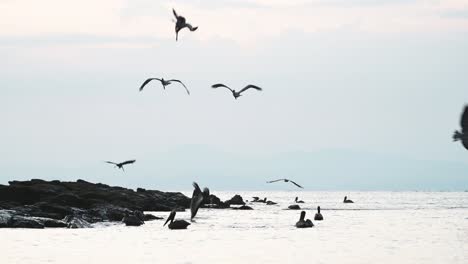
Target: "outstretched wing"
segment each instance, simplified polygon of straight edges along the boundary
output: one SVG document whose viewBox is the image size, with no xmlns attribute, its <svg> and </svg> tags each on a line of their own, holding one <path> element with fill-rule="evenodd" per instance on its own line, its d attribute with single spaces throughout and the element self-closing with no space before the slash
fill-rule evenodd
<svg viewBox="0 0 468 264">
<path fill-rule="evenodd" d="M 143 89 L 150 81 L 155 80 L 161 81 L 161 79 L 157 78 L 150 78 L 146 80 L 145 80 L 139 89 L 140 93 Z"/>
<path fill-rule="evenodd" d="M 190 93 L 188 89 L 182 81 L 174 79 L 168 80 L 170 82 L 177 82 L 181 84 L 185 89 L 189 96 L 190 94 Z"/>
<path fill-rule="evenodd" d="M 193 182 L 193 187 L 195 188 L 193 192 L 190 206 L 191 212 L 191 219 L 193 219 L 196 215 L 198 210 L 202 203 L 204 198 L 202 192 L 200 188 L 196 182 Z"/>
<path fill-rule="evenodd" d="M 271 183 L 280 181 L 284 181 L 286 179 L 276 179 L 278 180 L 267 181 L 267 183 Z"/>
<path fill-rule="evenodd" d="M 173 13 L 176 19 L 178 18 L 178 16 L 175 10 L 176 9 L 173 9 Z"/>
<path fill-rule="evenodd" d="M 304 188 L 302 186 L 291 180 L 288 180 L 295 185 L 300 188 Z"/>
<path fill-rule="evenodd" d="M 125 165 L 134 163 L 136 160 L 129 160 L 125 161 L 119 164 L 121 165 Z"/>
<path fill-rule="evenodd" d="M 234 91 L 229 87 L 223 84 L 217 83 L 219 84 L 215 84 L 210 87 L 215 88 L 223 87 L 228 89 L 232 92 Z"/>
<path fill-rule="evenodd" d="M 262 91 L 262 88 L 258 87 L 259 86 L 251 85 L 252 84 L 248 85 L 239 91 L 239 93 L 241 93 L 251 88 L 255 89 L 259 91 Z"/>
<path fill-rule="evenodd" d="M 461 118 L 461 122 L 462 132 L 464 133 L 468 133 L 468 105 L 466 105 L 462 114 Z"/>
<path fill-rule="evenodd" d="M 117 163 L 109 161 L 105 161 L 105 163 L 114 164 L 112 165 L 117 165 Z"/>
<path fill-rule="evenodd" d="M 187 28 L 191 31 L 196 31 L 198 28 L 198 26 L 195 26 L 195 27 L 188 23 L 185 24 Z"/>
</svg>

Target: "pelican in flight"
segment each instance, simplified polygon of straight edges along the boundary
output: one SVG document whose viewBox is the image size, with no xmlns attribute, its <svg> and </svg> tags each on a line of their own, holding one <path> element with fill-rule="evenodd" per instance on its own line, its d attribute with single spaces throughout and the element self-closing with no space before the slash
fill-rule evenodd
<svg viewBox="0 0 468 264">
<path fill-rule="evenodd" d="M 157 80 L 160 81 L 163 87 L 164 90 L 166 87 L 167 86 L 174 82 L 177 82 L 181 84 L 185 89 L 188 95 L 190 95 L 190 93 L 188 89 L 182 81 L 175 79 L 166 80 L 163 78 L 148 78 L 148 79 L 144 81 L 142 85 L 140 86 L 139 91 L 141 92 L 146 85 L 153 80 Z"/>
<path fill-rule="evenodd" d="M 202 192 L 200 188 L 196 182 L 193 182 L 193 187 L 195 188 L 193 192 L 191 201 L 190 205 L 191 213 L 191 221 L 195 217 L 197 213 L 205 198 L 208 198 L 210 194 L 209 190 L 206 186 Z"/>
<path fill-rule="evenodd" d="M 172 210 L 169 216 L 163 226 L 164 226 L 169 222 L 170 222 L 168 226 L 169 229 L 186 229 L 190 224 L 190 223 L 184 220 L 179 220 L 181 219 L 174 220 L 176 213 L 176 209 Z"/>
<path fill-rule="evenodd" d="M 347 196 L 345 196 L 343 202 L 344 203 L 355 203 L 351 200 L 347 199 Z"/>
<path fill-rule="evenodd" d="M 312 227 L 314 226 L 311 220 L 310 219 L 304 220 L 305 218 L 306 212 L 304 211 L 302 211 L 300 215 L 300 219 L 299 220 L 296 224 L 296 227 L 299 228 L 307 228 Z"/>
<path fill-rule="evenodd" d="M 178 35 L 179 31 L 186 27 L 191 31 L 194 31 L 198 29 L 198 26 L 194 27 L 188 23 L 186 21 L 185 17 L 181 16 L 180 16 L 176 13 L 175 9 L 173 9 L 173 13 L 176 19 L 175 29 L 176 35 L 176 42 L 178 39 Z"/>
<path fill-rule="evenodd" d="M 120 163 L 116 163 L 111 161 L 104 161 L 107 163 L 115 165 L 115 167 L 116 167 L 123 170 L 124 171 L 125 171 L 123 166 L 125 165 L 132 164 L 137 160 L 128 160 Z"/>
<path fill-rule="evenodd" d="M 216 88 L 223 87 L 229 89 L 232 93 L 235 99 L 236 99 L 242 95 L 240 94 L 247 90 L 251 88 L 255 89 L 259 91 L 262 91 L 262 88 L 259 87 L 254 85 L 249 84 L 239 91 L 238 92 L 223 84 L 216 84 L 212 85 L 212 88 Z"/>
<path fill-rule="evenodd" d="M 304 203 L 304 201 L 300 200 L 299 201 L 297 196 L 295 199 L 296 204 L 297 203 Z"/>
<path fill-rule="evenodd" d="M 321 213 L 320 212 L 320 206 L 318 206 L 317 209 L 318 212 L 315 214 L 314 219 L 314 220 L 319 221 L 323 220 L 323 217 Z"/>
<path fill-rule="evenodd" d="M 468 105 L 466 105 L 462 114 L 460 122 L 461 128 L 461 132 L 457 131 L 454 132 L 453 137 L 453 141 L 461 141 L 461 142 L 466 149 L 468 149 Z"/>
<path fill-rule="evenodd" d="M 281 181 L 287 182 L 285 183 L 289 182 L 293 183 L 295 185 L 300 188 L 304 188 L 295 182 L 291 180 L 287 179 L 276 179 L 278 180 L 267 181 L 267 183 L 271 183 Z"/>
</svg>

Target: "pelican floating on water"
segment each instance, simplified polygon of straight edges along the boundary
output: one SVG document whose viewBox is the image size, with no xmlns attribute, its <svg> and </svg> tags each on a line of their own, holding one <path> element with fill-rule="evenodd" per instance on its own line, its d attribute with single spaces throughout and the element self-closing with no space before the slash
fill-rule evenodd
<svg viewBox="0 0 468 264">
<path fill-rule="evenodd" d="M 347 196 L 345 196 L 343 202 L 344 203 L 355 203 L 351 200 L 347 199 Z"/>
<path fill-rule="evenodd" d="M 163 87 L 163 89 L 166 89 L 166 86 L 170 85 L 171 83 L 176 82 L 180 83 L 185 89 L 188 95 L 190 95 L 190 91 L 188 89 L 182 81 L 176 79 L 172 79 L 166 80 L 163 78 L 149 78 L 145 80 L 140 87 L 139 89 L 140 93 L 146 85 L 150 82 L 154 80 L 156 80 L 160 81 Z"/>
<path fill-rule="evenodd" d="M 116 163 L 111 161 L 104 161 L 107 163 L 115 165 L 115 167 L 116 167 L 123 170 L 124 171 L 125 171 L 123 166 L 130 164 L 132 164 L 137 160 L 128 160 L 120 163 Z"/>
<path fill-rule="evenodd" d="M 304 211 L 302 211 L 300 215 L 300 219 L 299 220 L 296 224 L 296 227 L 299 228 L 307 228 L 312 227 L 314 226 L 311 220 L 310 219 L 304 220 L 305 218 L 306 212 Z"/>
<path fill-rule="evenodd" d="M 291 180 L 287 179 L 276 179 L 278 180 L 267 181 L 267 183 L 272 183 L 280 181 L 289 182 L 293 183 L 295 185 L 300 188 L 304 188 L 302 186 Z"/>
<path fill-rule="evenodd" d="M 297 196 L 295 199 L 296 204 L 297 203 L 304 203 L 304 201 L 300 200 L 299 201 Z"/>
<path fill-rule="evenodd" d="M 212 85 L 212 88 L 217 88 L 221 87 L 229 89 L 232 93 L 235 99 L 236 99 L 242 95 L 240 94 L 251 88 L 255 89 L 259 91 L 262 91 L 262 88 L 259 87 L 254 85 L 249 84 L 239 91 L 238 92 L 223 84 L 219 84 L 221 83 Z"/>
<path fill-rule="evenodd" d="M 174 220 L 176 213 L 176 209 L 172 210 L 169 216 L 163 226 L 164 226 L 169 222 L 170 222 L 168 226 L 169 229 L 186 229 L 190 224 L 190 223 L 184 220 L 179 220 L 181 219 Z"/>
<path fill-rule="evenodd" d="M 468 149 L 468 105 L 466 105 L 460 119 L 461 131 L 462 132 L 456 131 L 454 132 L 453 137 L 453 141 L 461 141 L 462 145 L 467 149 Z"/>
<path fill-rule="evenodd" d="M 318 212 L 315 214 L 314 219 L 315 220 L 319 221 L 323 220 L 323 217 L 321 213 L 320 212 L 320 206 L 318 206 L 317 209 Z"/>
<path fill-rule="evenodd" d="M 191 212 L 191 220 L 195 217 L 197 213 L 205 198 L 208 198 L 210 194 L 209 190 L 206 186 L 202 192 L 200 188 L 196 182 L 193 182 L 193 187 L 195 188 L 193 192 L 190 206 Z"/>
<path fill-rule="evenodd" d="M 186 18 L 177 14 L 175 10 L 176 9 L 173 9 L 173 13 L 176 19 L 175 29 L 176 35 L 176 42 L 178 39 L 178 35 L 179 31 L 186 27 L 191 31 L 194 31 L 198 29 L 198 26 L 195 27 L 190 24 L 186 22 Z"/>
</svg>

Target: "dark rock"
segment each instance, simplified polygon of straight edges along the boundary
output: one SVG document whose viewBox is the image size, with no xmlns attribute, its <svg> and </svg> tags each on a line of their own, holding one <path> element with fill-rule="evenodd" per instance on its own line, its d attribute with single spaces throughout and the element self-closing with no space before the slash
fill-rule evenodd
<svg viewBox="0 0 468 264">
<path fill-rule="evenodd" d="M 43 221 L 43 225 L 48 228 L 56 228 L 67 227 L 67 223 L 64 222 L 64 221 L 52 219 L 46 219 Z"/>
<path fill-rule="evenodd" d="M 92 227 L 90 223 L 83 219 L 76 216 L 75 216 L 69 215 L 71 216 L 66 216 L 63 221 L 66 223 L 68 228 L 73 228 L 71 229 L 80 228 L 90 228 Z"/>
<path fill-rule="evenodd" d="M 301 209 L 300 206 L 295 204 L 296 205 L 292 205 L 288 206 L 288 209 L 295 210 L 300 210 Z"/>
<path fill-rule="evenodd" d="M 243 200 L 243 199 L 240 195 L 236 194 L 236 195 L 231 198 L 231 199 L 226 201 L 225 203 L 231 205 L 243 205 L 246 203 Z"/>
<path fill-rule="evenodd" d="M 231 208 L 237 210 L 253 210 L 253 208 L 249 206 L 245 205 L 242 206 L 238 207 Z"/>
<path fill-rule="evenodd" d="M 144 224 L 144 220 L 143 222 L 138 216 L 134 215 L 126 215 L 122 220 L 122 222 L 124 222 L 126 226 L 139 226 L 143 224 Z"/>
<path fill-rule="evenodd" d="M 15 228 L 37 228 L 41 229 L 44 228 L 44 224 L 37 220 L 33 218 L 26 217 L 20 216 L 14 216 L 12 217 L 11 217 L 8 223 L 8 227 Z"/>
</svg>

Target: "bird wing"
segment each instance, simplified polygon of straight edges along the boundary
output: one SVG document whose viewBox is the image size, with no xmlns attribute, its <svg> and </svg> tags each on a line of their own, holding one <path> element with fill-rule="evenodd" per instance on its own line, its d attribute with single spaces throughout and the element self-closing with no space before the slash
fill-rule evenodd
<svg viewBox="0 0 468 264">
<path fill-rule="evenodd" d="M 121 165 L 125 165 L 134 163 L 136 160 L 129 160 L 125 161 L 119 164 Z"/>
<path fill-rule="evenodd" d="M 200 206 L 203 201 L 204 198 L 202 192 L 200 188 L 196 182 L 193 182 L 193 187 L 195 188 L 193 192 L 190 206 L 191 212 L 191 219 L 193 219 L 195 217 Z"/>
<path fill-rule="evenodd" d="M 175 10 L 176 9 L 173 9 L 173 13 L 176 18 L 178 18 L 178 16 Z"/>
<path fill-rule="evenodd" d="M 259 91 L 262 91 L 262 88 L 259 87 L 254 85 L 248 84 L 250 85 L 248 85 L 239 91 L 239 93 L 241 93 L 251 88 L 255 89 Z"/>
<path fill-rule="evenodd" d="M 468 131 L 468 105 L 466 105 L 462 114 L 461 119 L 461 123 L 462 131 L 463 133 L 467 133 Z"/>
<path fill-rule="evenodd" d="M 109 161 L 105 161 L 105 162 L 110 164 L 117 165 L 117 163 Z"/>
<path fill-rule="evenodd" d="M 271 183 L 280 181 L 284 181 L 286 179 L 276 179 L 278 180 L 267 181 L 267 183 Z"/>
<path fill-rule="evenodd" d="M 146 86 L 150 81 L 155 80 L 161 81 L 161 79 L 157 78 L 150 78 L 146 80 L 145 80 L 139 89 L 139 91 L 142 91 L 145 85 Z"/>
<path fill-rule="evenodd" d="M 466 140 L 462 140 L 462 143 L 464 147 L 468 150 L 468 141 Z"/>
<path fill-rule="evenodd" d="M 228 89 L 232 92 L 234 91 L 229 87 L 223 84 L 218 83 L 220 84 L 215 84 L 210 87 L 215 88 L 223 87 Z"/>
<path fill-rule="evenodd" d="M 291 180 L 288 180 L 295 185 L 300 188 L 304 188 L 302 186 Z"/>
<path fill-rule="evenodd" d="M 172 82 L 177 82 L 181 84 L 185 89 L 189 96 L 190 94 L 190 92 L 183 82 L 179 80 L 173 79 L 167 81 Z"/>
<path fill-rule="evenodd" d="M 185 24 L 187 28 L 191 31 L 196 31 L 198 28 L 198 26 L 195 27 L 188 23 Z"/>
</svg>

